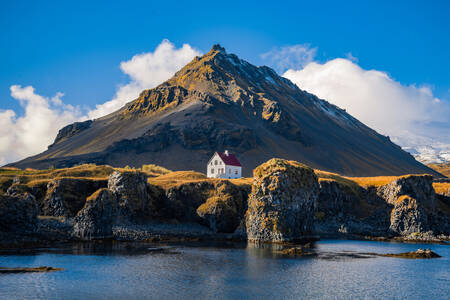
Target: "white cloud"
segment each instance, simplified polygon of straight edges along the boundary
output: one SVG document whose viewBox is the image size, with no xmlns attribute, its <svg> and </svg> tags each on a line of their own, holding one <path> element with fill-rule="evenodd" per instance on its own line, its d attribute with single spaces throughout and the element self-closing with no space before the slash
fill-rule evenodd
<svg viewBox="0 0 450 300">
<path fill-rule="evenodd" d="M 301 67 L 305 66 L 309 63 L 313 61 L 317 51 L 317 47 L 313 48 L 308 44 L 300 44 L 302 45 L 287 46 L 279 48 L 275 48 L 268 52 L 261 55 L 261 58 L 268 61 L 278 72 L 283 72 L 289 69 Z"/>
<path fill-rule="evenodd" d="M 365 70 L 349 59 L 337 58 L 324 63 L 311 62 L 302 68 L 288 70 L 282 75 L 291 80 L 301 88 L 318 96 L 346 110 L 352 115 L 367 125 L 383 134 L 390 136 L 402 146 L 413 147 L 417 150 L 420 146 L 417 141 L 423 141 L 425 137 L 443 145 L 450 144 L 450 104 L 435 97 L 429 86 L 404 85 L 390 77 L 387 73 L 376 70 Z"/>
<path fill-rule="evenodd" d="M 141 54 L 133 56 L 131 60 L 122 62 L 120 65 L 121 70 L 126 74 L 130 76 L 131 80 L 128 84 L 122 86 L 118 89 L 114 98 L 101 105 L 97 105 L 95 110 L 89 112 L 89 118 L 94 119 L 110 113 L 120 108 L 129 101 L 136 99 L 142 90 L 152 88 L 168 79 L 177 71 L 197 56 L 202 54 L 187 44 L 178 49 L 168 40 L 163 40 L 161 44 L 157 47 L 155 51 Z"/>
<path fill-rule="evenodd" d="M 32 86 L 23 87 L 19 85 L 10 86 L 11 95 L 24 109 L 24 114 L 19 116 L 12 110 L 0 110 L 0 165 L 21 159 L 44 151 L 53 141 L 59 129 L 73 122 L 101 117 L 118 109 L 128 102 L 134 100 L 142 90 L 154 87 L 168 79 L 177 71 L 195 57 L 202 54 L 187 44 L 178 49 L 167 40 L 163 40 L 155 51 L 136 55 L 130 60 L 122 62 L 120 66 L 121 70 L 131 78 L 130 82 L 118 88 L 114 98 L 102 104 L 91 110 L 89 108 L 82 111 L 77 107 L 65 104 L 62 100 L 63 94 L 58 92 L 54 97 L 47 97 L 36 94 Z"/>
<path fill-rule="evenodd" d="M 14 85 L 10 87 L 11 95 L 14 99 L 18 100 L 25 111 L 23 116 L 17 116 L 15 112 L 11 110 L 0 110 L 0 164 L 16 160 L 39 152 L 45 150 L 48 145 L 52 143 L 55 136 L 60 128 L 74 121 L 82 118 L 81 113 L 77 107 L 63 104 L 61 100 L 63 93 L 58 93 L 52 98 L 43 97 L 35 93 L 34 88 L 30 86 L 22 87 L 19 85 Z"/>
</svg>

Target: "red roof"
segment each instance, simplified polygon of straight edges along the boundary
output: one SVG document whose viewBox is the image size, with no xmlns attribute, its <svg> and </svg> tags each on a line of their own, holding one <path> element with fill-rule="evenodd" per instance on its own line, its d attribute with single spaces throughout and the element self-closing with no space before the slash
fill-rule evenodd
<svg viewBox="0 0 450 300">
<path fill-rule="evenodd" d="M 227 156 L 226 154 L 221 152 L 217 152 L 221 159 L 224 161 L 225 165 L 238 166 L 242 167 L 241 166 L 241 165 L 237 158 L 232 154 L 230 153 L 229 152 Z"/>
</svg>

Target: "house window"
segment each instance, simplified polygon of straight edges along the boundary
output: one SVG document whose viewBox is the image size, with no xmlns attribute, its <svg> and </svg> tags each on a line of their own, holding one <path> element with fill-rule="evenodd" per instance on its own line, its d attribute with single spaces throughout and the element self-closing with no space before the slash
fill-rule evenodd
<svg viewBox="0 0 450 300">
<path fill-rule="evenodd" d="M 215 159 L 215 165 L 219 164 L 218 163 L 217 159 L 216 161 Z"/>
<path fill-rule="evenodd" d="M 214 174 L 214 169 L 212 167 L 211 171 L 211 174 Z"/>
<path fill-rule="evenodd" d="M 219 164 L 222 165 L 222 161 L 219 161 Z"/>
<path fill-rule="evenodd" d="M 231 169 L 229 169 L 229 174 L 231 174 Z"/>
<path fill-rule="evenodd" d="M 235 175 L 239 174 L 238 173 L 237 169 L 236 171 L 235 169 Z"/>
</svg>

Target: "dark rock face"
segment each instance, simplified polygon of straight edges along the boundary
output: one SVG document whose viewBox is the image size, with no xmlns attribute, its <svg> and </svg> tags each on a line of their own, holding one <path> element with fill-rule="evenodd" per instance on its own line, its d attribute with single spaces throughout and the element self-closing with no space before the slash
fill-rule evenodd
<svg viewBox="0 0 450 300">
<path fill-rule="evenodd" d="M 347 185 L 339 183 L 333 180 L 320 180 L 320 191 L 318 199 L 318 209 L 315 216 L 315 229 L 318 234 L 327 235 L 354 234 L 355 235 L 385 235 L 389 227 L 389 219 L 390 205 L 386 204 L 385 201 L 376 195 L 376 191 L 366 190 L 356 185 Z"/>
<path fill-rule="evenodd" d="M 137 171 L 117 171 L 110 175 L 108 182 L 108 188 L 117 196 L 118 206 L 121 216 L 130 219 L 135 218 L 140 219 L 147 218 L 155 213 L 156 202 L 159 200 L 152 197 L 152 192 L 148 183 L 147 182 L 147 177 L 144 173 Z"/>
<path fill-rule="evenodd" d="M 234 232 L 239 225 L 247 208 L 247 202 L 248 192 L 241 188 L 239 188 L 227 181 L 219 182 L 215 187 L 215 191 L 214 195 L 208 198 L 205 203 L 204 203 L 197 208 L 197 213 L 207 224 L 213 231 L 217 232 L 230 233 Z"/>
<path fill-rule="evenodd" d="M 428 215 L 423 207 L 419 204 L 417 200 L 408 196 L 400 196 L 396 201 L 394 208 L 391 213 L 391 218 L 390 231 L 405 236 L 409 235 L 413 233 L 418 233 L 425 232 L 430 230 L 430 225 L 428 219 Z"/>
<path fill-rule="evenodd" d="M 37 218 L 38 212 L 36 202 L 34 196 L 28 193 L 19 195 L 7 196 L 0 195 L 0 232 L 14 232 L 21 233 L 34 232 L 37 228 L 38 219 Z"/>
<path fill-rule="evenodd" d="M 206 181 L 202 182 L 187 183 L 167 189 L 166 195 L 167 199 L 162 212 L 165 218 L 171 219 L 172 218 L 182 222 L 200 222 L 201 218 L 197 213 L 197 208 L 204 203 L 208 197 L 205 194 L 214 189 L 214 185 L 209 182 Z"/>
<path fill-rule="evenodd" d="M 91 125 L 93 121 L 91 120 L 86 120 L 88 121 L 80 122 L 76 122 L 72 124 L 66 126 L 59 130 L 59 131 L 55 139 L 54 144 L 55 144 L 61 141 L 77 134 L 89 128 Z M 49 148 L 52 146 L 51 144 Z"/>
<path fill-rule="evenodd" d="M 87 197 L 99 189 L 106 186 L 106 180 L 77 179 L 73 178 L 61 178 L 49 182 L 47 186 L 47 192 L 41 203 L 39 203 L 40 213 L 47 216 L 59 216 L 74 217 L 84 205 Z"/>
<path fill-rule="evenodd" d="M 319 190 L 319 184 L 313 170 L 299 163 L 280 159 L 271 159 L 254 170 L 254 181 L 251 194 L 248 201 L 248 209 L 246 215 L 247 236 L 249 240 L 255 241 L 274 242 L 282 242 L 300 239 L 305 235 L 311 234 L 314 218 L 315 209 Z"/>
<path fill-rule="evenodd" d="M 319 182 L 320 188 L 320 192 L 318 198 L 318 212 L 322 213 L 326 216 L 342 217 L 353 209 L 358 204 L 359 200 L 357 196 L 353 193 L 345 189 L 345 188 L 335 181 L 329 181 L 323 180 Z"/>
<path fill-rule="evenodd" d="M 112 231 L 112 227 L 117 218 L 118 206 L 117 199 L 113 192 L 108 189 L 104 188 L 96 192 L 87 199 L 86 203 L 81 211 L 80 210 L 74 219 L 74 228 L 73 226 L 74 235 L 84 240 L 107 238 L 111 238 L 113 233 Z"/>
<path fill-rule="evenodd" d="M 387 185 L 383 186 L 378 189 L 378 195 L 384 199 L 388 203 L 394 205 L 400 196 L 407 195 L 417 200 L 417 202 L 433 212 L 436 208 L 435 193 L 432 185 L 433 177 L 430 175 L 409 175 L 404 177 L 397 179 Z"/>
</svg>

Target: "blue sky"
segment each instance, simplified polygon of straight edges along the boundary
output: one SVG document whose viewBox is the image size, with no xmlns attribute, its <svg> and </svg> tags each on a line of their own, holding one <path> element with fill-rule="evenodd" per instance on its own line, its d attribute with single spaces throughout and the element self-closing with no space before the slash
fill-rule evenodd
<svg viewBox="0 0 450 300">
<path fill-rule="evenodd" d="M 91 105 L 101 103 L 113 96 L 117 85 L 126 81 L 126 76 L 119 70 L 119 63 L 138 53 L 153 50 L 165 37 L 177 45 L 187 43 L 205 52 L 214 43 L 219 42 L 229 50 L 256 64 L 264 64 L 259 55 L 278 46 L 308 43 L 318 48 L 317 59 L 322 60 L 345 56 L 349 52 L 356 57 L 363 68 L 387 71 L 394 79 L 406 84 L 427 83 L 434 87 L 435 94 L 441 98 L 449 98 L 450 80 L 450 1 L 294 1 L 290 2 L 260 1 L 241 3 L 228 1 L 181 1 L 177 4 L 164 1 L 125 1 L 120 4 L 113 1 L 2 1 L 0 9 L 1 62 L 0 73 L 0 94 L 1 108 L 18 108 L 16 101 L 10 97 L 9 87 L 14 84 L 33 85 L 40 93 L 52 95 L 59 91 L 63 92 L 67 103 Z"/>
<path fill-rule="evenodd" d="M 378 70 L 386 73 L 392 81 L 404 86 L 426 86 L 434 97 L 450 104 L 450 1 L 224 1 L 130 1 L 114 1 L 0 1 L 0 111 L 11 110 L 19 117 L 25 113 L 25 107 L 12 97 L 10 88 L 14 85 L 32 86 L 37 94 L 51 98 L 58 92 L 64 92 L 63 103 L 92 108 L 113 98 L 119 86 L 127 84 L 131 78 L 120 69 L 120 63 L 129 60 L 136 54 L 152 52 L 164 39 L 168 39 L 178 48 L 186 43 L 200 52 L 207 52 L 213 43 L 220 43 L 229 51 L 257 65 L 266 64 L 275 66 L 276 62 L 261 58 L 262 54 L 291 46 L 308 44 L 314 51 L 314 62 L 323 64 L 336 58 L 357 57 L 352 61 L 362 70 Z M 303 74 L 296 74 L 294 78 L 308 82 Z M 314 85 L 306 85 L 315 93 Z"/>
</svg>

